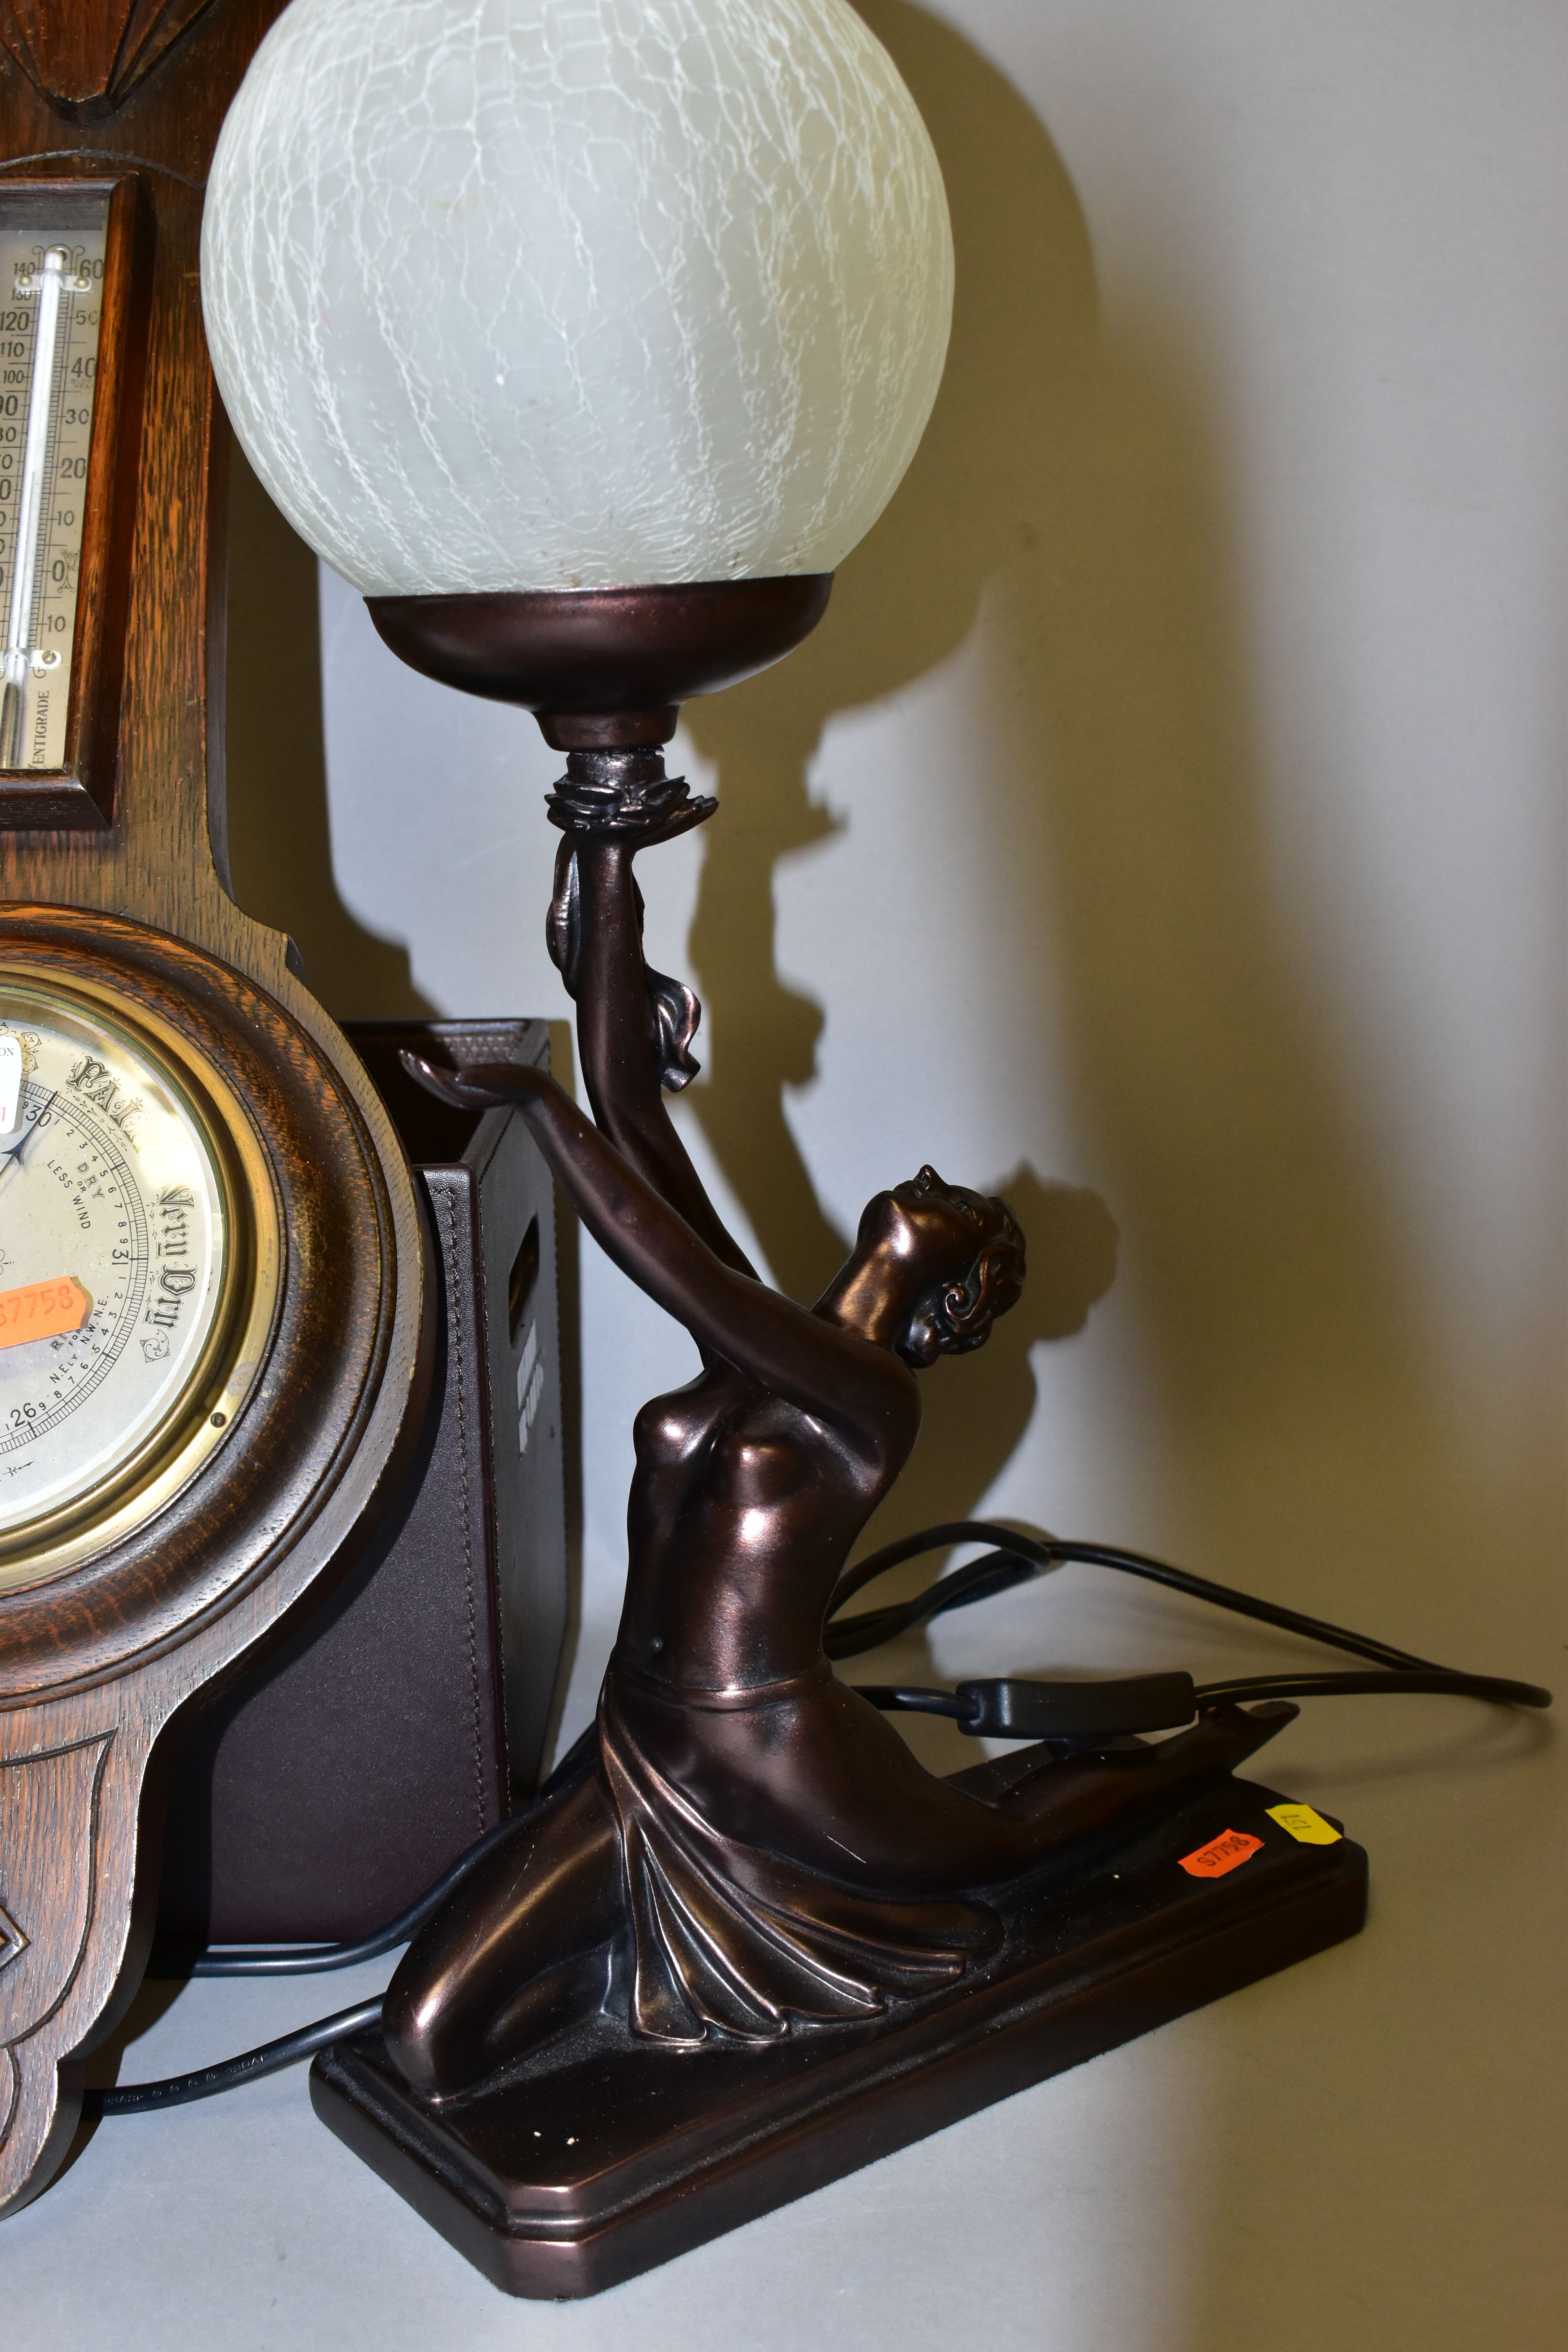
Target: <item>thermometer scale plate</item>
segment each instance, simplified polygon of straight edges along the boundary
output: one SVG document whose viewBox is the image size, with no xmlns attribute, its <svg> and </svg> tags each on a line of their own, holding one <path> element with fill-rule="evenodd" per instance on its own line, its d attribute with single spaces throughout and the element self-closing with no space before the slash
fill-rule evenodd
<svg viewBox="0 0 1568 2352">
<path fill-rule="evenodd" d="M 100 225 L 47 245 L 27 226 L 0 226 L 0 610 L 6 629 L 0 661 L 0 766 L 13 770 L 59 770 L 64 764 L 71 651 L 75 630 L 101 304 L 108 201 Z"/>
<path fill-rule="evenodd" d="M 134 469 L 119 462 L 134 441 L 139 389 L 135 348 L 138 189 L 133 177 L 112 182 L 16 183 L 0 185 L 0 826 L 100 827 L 110 819 L 129 544 L 128 499 L 116 494 L 116 477 Z"/>
</svg>

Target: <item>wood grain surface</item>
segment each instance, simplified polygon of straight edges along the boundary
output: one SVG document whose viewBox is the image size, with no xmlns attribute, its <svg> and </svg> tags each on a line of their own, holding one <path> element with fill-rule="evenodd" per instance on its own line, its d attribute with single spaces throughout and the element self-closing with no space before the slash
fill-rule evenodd
<svg viewBox="0 0 1568 2352">
<path fill-rule="evenodd" d="M 38 2193 L 66 2152 L 79 2107 L 79 2058 L 110 2026 L 136 1989 L 151 1930 L 159 1817 L 157 1738 L 182 1705 L 268 1631 L 347 1546 L 389 1475 L 429 1364 L 418 1217 L 406 1162 L 378 1097 L 342 1036 L 289 970 L 289 942 L 244 916 L 226 889 L 222 804 L 223 512 L 227 443 L 202 334 L 197 275 L 202 184 L 219 123 L 249 57 L 281 0 L 0 0 L 0 182 L 133 176 L 147 237 L 145 376 L 136 429 L 121 688 L 112 647 L 97 674 L 115 748 L 111 822 L 94 831 L 0 831 L 0 951 L 57 974 L 89 969 L 184 1027 L 193 1051 L 217 1055 L 266 1150 L 288 1232 L 288 1261 L 268 1370 L 219 1453 L 142 1537 L 52 1582 L 0 1598 L 0 2213 Z"/>
<path fill-rule="evenodd" d="M 12 58 L 58 114 L 71 122 L 89 123 L 106 118 L 117 109 L 214 0 L 0 0 L 0 39 Z"/>
</svg>

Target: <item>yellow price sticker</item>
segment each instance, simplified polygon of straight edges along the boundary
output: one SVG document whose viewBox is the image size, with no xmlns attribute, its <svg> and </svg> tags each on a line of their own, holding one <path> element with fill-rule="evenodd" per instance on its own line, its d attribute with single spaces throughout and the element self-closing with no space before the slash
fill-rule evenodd
<svg viewBox="0 0 1568 2352">
<path fill-rule="evenodd" d="M 1266 1809 L 1268 1816 L 1298 1842 L 1312 1844 L 1326 1845 L 1342 1841 L 1342 1832 L 1310 1806 L 1303 1803 L 1289 1802 Z"/>
</svg>

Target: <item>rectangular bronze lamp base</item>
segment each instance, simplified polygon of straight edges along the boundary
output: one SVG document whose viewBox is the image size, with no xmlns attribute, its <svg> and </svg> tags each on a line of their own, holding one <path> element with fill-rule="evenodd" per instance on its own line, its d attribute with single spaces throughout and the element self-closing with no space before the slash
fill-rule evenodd
<svg viewBox="0 0 1568 2352">
<path fill-rule="evenodd" d="M 997 1953 L 945 1991 L 893 2006 L 871 2022 L 813 2029 L 763 2047 L 725 2043 L 685 2053 L 637 2040 L 605 2018 L 554 2040 L 498 2085 L 437 2111 L 410 2096 L 372 2034 L 324 2051 L 311 2069 L 311 2102 L 326 2124 L 503 2292 L 535 2299 L 584 2297 L 634 2276 L 1005 2097 L 1356 1933 L 1366 1914 L 1367 1856 L 1355 1843 L 1300 1844 L 1268 1813 L 1285 1800 L 1247 1780 L 1200 1784 L 1165 1818 L 1095 1859 L 1037 1874 L 999 1904 L 1007 1935 Z M 1244 1834 L 1212 1858 L 1222 1875 L 1194 1875 L 1181 1864 L 1229 1831 Z"/>
</svg>

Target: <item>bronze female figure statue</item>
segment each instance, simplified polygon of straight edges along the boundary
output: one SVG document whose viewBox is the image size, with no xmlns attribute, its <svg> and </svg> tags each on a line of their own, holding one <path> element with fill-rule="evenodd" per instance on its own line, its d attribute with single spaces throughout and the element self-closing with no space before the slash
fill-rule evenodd
<svg viewBox="0 0 1568 2352">
<path fill-rule="evenodd" d="M 929 1167 L 868 1202 L 851 1254 L 816 1305 L 805 1308 L 764 1286 L 721 1222 L 667 1115 L 660 1086 L 685 1083 L 696 1002 L 645 966 L 633 855 L 711 813 L 644 755 L 575 753 L 552 810 L 563 832 L 551 944 L 578 1002 L 581 1055 L 595 1123 L 540 1072 L 510 1066 L 419 1074 L 455 1104 L 516 1101 L 589 1231 L 625 1272 L 691 1332 L 702 1358 L 695 1381 L 645 1405 L 637 1420 L 625 1606 L 592 1739 L 408 1949 L 384 2005 L 386 2050 L 412 2090 L 430 2099 L 468 2090 L 584 2011 L 609 2004 L 640 2034 L 669 2044 L 776 2040 L 793 2030 L 860 2018 L 950 1983 L 998 1939 L 986 1894 L 1073 1843 L 1143 1816 L 1183 1780 L 1231 1769 L 1294 1712 L 1218 1710 L 1163 1745 L 1063 1760 L 1035 1750 L 1032 1767 L 990 1799 L 928 1773 L 875 1707 L 837 1680 L 823 1650 L 824 1614 L 854 1542 L 907 1461 L 921 1421 L 917 1370 L 942 1351 L 975 1348 L 1021 1291 L 1024 1240 L 1005 1203 L 946 1183 Z"/>
</svg>

